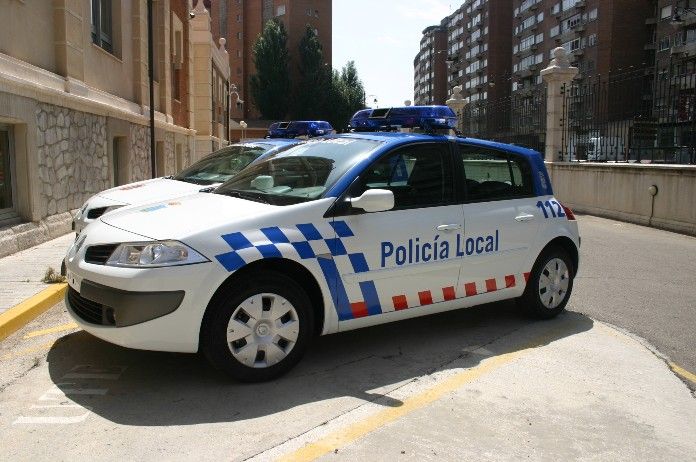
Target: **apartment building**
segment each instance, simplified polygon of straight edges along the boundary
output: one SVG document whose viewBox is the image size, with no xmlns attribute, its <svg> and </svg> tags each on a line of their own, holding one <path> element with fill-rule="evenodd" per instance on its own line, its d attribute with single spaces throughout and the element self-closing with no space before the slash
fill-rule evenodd
<svg viewBox="0 0 696 462">
<path fill-rule="evenodd" d="M 417 104 L 444 103 L 454 86 L 460 85 L 468 102 L 472 102 L 502 99 L 510 95 L 509 85 L 501 84 L 501 76 L 510 76 L 512 39 L 510 33 L 512 26 L 512 0 L 466 0 L 450 15 L 442 20 L 440 25 L 432 26 L 424 30 L 420 49 L 414 61 L 414 99 Z"/>
<path fill-rule="evenodd" d="M 30 1 L 0 0 L 3 14 L 0 18 L 0 255 L 5 255 L 69 231 L 72 214 L 90 196 L 110 187 L 152 177 L 150 148 L 147 1 L 143 0 L 76 0 Z M 194 6 L 185 0 L 154 0 L 153 5 L 153 23 L 155 138 L 155 175 L 172 174 L 227 142 L 228 99 L 225 90 L 229 85 L 229 60 L 223 42 L 215 41 L 211 32 L 210 17 L 200 1 Z"/>
<path fill-rule="evenodd" d="M 512 93 L 528 92 L 542 82 L 539 72 L 550 61 L 553 48 L 563 46 L 572 56 L 572 64 L 580 69 L 579 79 L 651 66 L 652 60 L 648 43 L 652 41 L 646 20 L 655 14 L 650 0 L 514 0 L 512 76 Z"/>
<path fill-rule="evenodd" d="M 205 0 L 211 11 L 213 35 L 227 38 L 227 46 L 231 71 L 231 83 L 234 87 L 233 102 L 231 109 L 232 119 L 258 119 L 260 115 L 250 94 L 250 81 L 255 72 L 253 57 L 253 47 L 257 38 L 261 33 L 266 22 L 273 18 L 277 18 L 283 22 L 288 35 L 288 48 L 291 58 L 291 76 L 297 78 L 299 74 L 297 49 L 308 25 L 314 29 L 322 46 L 324 59 L 329 66 L 332 62 L 332 0 L 219 0 L 213 1 Z"/>
<path fill-rule="evenodd" d="M 428 27 L 423 30 L 419 51 L 414 60 L 414 101 L 416 105 L 444 104 L 448 96 L 447 87 L 447 66 L 449 62 L 447 36 L 447 27 L 442 24 Z"/>
</svg>

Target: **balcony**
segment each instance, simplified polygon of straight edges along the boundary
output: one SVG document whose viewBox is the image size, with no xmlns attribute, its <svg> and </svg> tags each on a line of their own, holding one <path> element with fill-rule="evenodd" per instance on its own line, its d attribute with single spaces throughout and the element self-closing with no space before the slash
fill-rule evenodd
<svg viewBox="0 0 696 462">
<path fill-rule="evenodd" d="M 680 55 L 683 57 L 688 57 L 696 55 L 696 42 L 690 42 L 684 44 L 671 47 L 670 51 L 671 55 Z"/>
<path fill-rule="evenodd" d="M 586 0 L 581 0 L 575 3 L 574 7 L 577 10 L 581 10 L 585 8 L 586 6 Z"/>
<path fill-rule="evenodd" d="M 675 76 L 671 78 L 671 85 L 677 87 L 682 90 L 696 89 L 696 74 L 685 74 L 687 75 Z"/>
<path fill-rule="evenodd" d="M 657 23 L 657 18 L 655 17 L 650 17 L 652 18 L 647 18 L 645 21 L 645 25 L 656 25 Z"/>
<path fill-rule="evenodd" d="M 531 65 L 529 68 L 521 70 L 516 71 L 515 73 L 518 77 L 523 78 L 529 77 L 533 75 L 534 68 L 533 70 Z"/>
</svg>

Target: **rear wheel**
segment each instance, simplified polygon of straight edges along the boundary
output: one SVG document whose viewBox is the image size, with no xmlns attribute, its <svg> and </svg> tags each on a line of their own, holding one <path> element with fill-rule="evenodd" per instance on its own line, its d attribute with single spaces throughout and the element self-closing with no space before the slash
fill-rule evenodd
<svg viewBox="0 0 696 462">
<path fill-rule="evenodd" d="M 294 280 L 278 273 L 268 272 L 251 279 L 238 280 L 228 286 L 223 292 L 209 307 L 205 317 L 201 339 L 203 352 L 212 365 L 237 380 L 251 382 L 270 380 L 283 374 L 292 368 L 303 356 L 313 332 L 313 312 L 309 298 L 304 291 Z"/>
<path fill-rule="evenodd" d="M 556 316 L 564 310 L 572 291 L 575 268 L 567 252 L 559 247 L 551 247 L 543 252 L 537 260 L 532 270 L 524 294 L 517 301 L 527 313 L 537 318 L 548 319 Z"/>
</svg>

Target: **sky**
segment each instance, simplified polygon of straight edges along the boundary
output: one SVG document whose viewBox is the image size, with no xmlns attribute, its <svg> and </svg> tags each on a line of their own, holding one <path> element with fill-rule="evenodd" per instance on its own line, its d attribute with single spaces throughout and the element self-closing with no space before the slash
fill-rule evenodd
<svg viewBox="0 0 696 462">
<path fill-rule="evenodd" d="M 439 24 L 441 19 L 453 11 L 451 5 L 459 4 L 450 0 L 333 0 L 333 22 L 332 53 L 333 67 L 340 70 L 349 60 L 355 61 L 359 76 L 363 82 L 367 96 L 368 106 L 374 106 L 373 100 L 377 98 L 379 107 L 394 106 L 402 106 L 405 100 L 413 100 L 413 61 L 419 49 L 423 29 L 431 25 Z"/>
</svg>

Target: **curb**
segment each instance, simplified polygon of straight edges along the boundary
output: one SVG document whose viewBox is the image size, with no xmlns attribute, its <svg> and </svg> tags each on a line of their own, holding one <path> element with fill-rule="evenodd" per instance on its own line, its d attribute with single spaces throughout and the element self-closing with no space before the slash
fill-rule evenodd
<svg viewBox="0 0 696 462">
<path fill-rule="evenodd" d="M 27 324 L 41 314 L 59 302 L 64 298 L 67 287 L 67 283 L 60 283 L 51 286 L 4 312 L 0 314 L 0 341 L 1 341 Z"/>
</svg>

